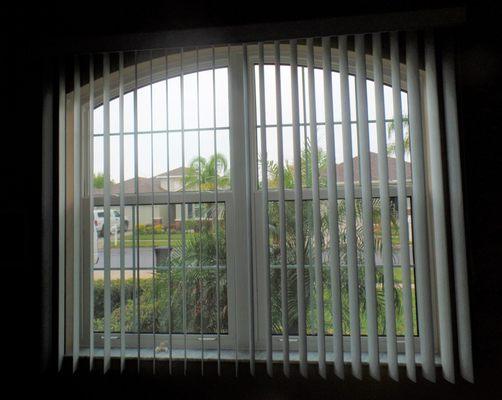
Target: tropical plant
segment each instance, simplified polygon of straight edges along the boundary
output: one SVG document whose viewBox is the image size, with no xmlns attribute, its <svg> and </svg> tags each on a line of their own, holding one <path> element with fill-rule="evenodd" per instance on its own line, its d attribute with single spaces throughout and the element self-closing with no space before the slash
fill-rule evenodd
<svg viewBox="0 0 502 400">
<path fill-rule="evenodd" d="M 180 254 L 158 260 L 155 277 L 140 277 L 139 284 L 132 278 L 125 279 L 125 327 L 128 332 L 138 332 L 138 305 L 135 293 L 139 293 L 139 323 L 141 332 L 152 332 L 155 325 L 155 331 L 167 333 L 170 328 L 173 333 L 183 333 L 185 324 L 188 332 L 198 333 L 202 330 L 207 333 L 217 333 L 218 321 L 218 298 L 219 302 L 219 318 L 220 332 L 225 333 L 228 328 L 228 322 L 226 258 L 226 239 L 223 221 L 219 221 L 218 240 L 216 240 L 215 225 L 206 225 L 206 229 L 192 235 L 186 240 L 184 257 Z M 95 319 L 94 326 L 97 331 L 103 331 L 104 311 L 104 287 L 103 280 L 96 280 L 94 285 L 95 289 L 94 310 Z M 120 331 L 120 279 L 113 279 L 111 286 L 111 302 L 112 306 L 111 325 L 112 331 Z M 219 296 L 216 295 L 219 282 Z"/>
<path fill-rule="evenodd" d="M 224 189 L 230 187 L 230 177 L 229 173 L 228 162 L 224 155 L 218 153 L 212 156 L 208 160 L 203 157 L 197 157 L 192 160 L 185 177 L 185 184 L 187 189 L 198 190 L 200 185 L 200 191 L 214 191 L 218 186 L 218 189 Z"/>
<path fill-rule="evenodd" d="M 274 332 L 278 333 L 282 332 L 281 283 L 280 269 L 275 266 L 281 265 L 279 221 L 279 207 L 277 202 L 270 202 L 268 207 L 269 217 L 269 257 L 272 268 L 272 316 Z M 316 307 L 314 303 L 317 290 L 313 277 L 313 240 L 312 201 L 303 201 L 304 241 L 303 246 L 305 269 L 305 298 L 307 317 L 307 332 L 316 334 L 317 328 Z M 349 317 L 347 231 L 345 200 L 338 200 L 338 217 L 341 282 L 341 293 L 343 312 L 343 334 L 349 334 Z M 321 223 L 324 285 L 322 292 L 325 305 L 325 329 L 328 334 L 333 332 L 333 319 L 330 307 L 331 303 L 330 274 L 327 256 L 330 243 L 328 230 L 329 219 L 326 201 L 321 201 Z M 364 247 L 361 198 L 355 200 L 356 227 L 356 240 L 358 275 L 358 293 L 361 325 L 364 333 L 366 321 L 365 272 Z M 290 333 L 298 333 L 297 274 L 296 268 L 289 268 L 287 274 L 288 303 L 287 308 Z M 286 263 L 291 266 L 296 266 L 295 208 L 292 201 L 288 201 L 285 206 L 286 246 Z M 380 267 L 375 271 L 377 286 L 377 302 L 378 332 L 385 333 L 385 322 L 383 282 L 383 272 Z M 373 198 L 373 212 L 375 251 L 382 251 L 380 207 L 380 198 Z M 302 177 L 307 186 L 311 184 L 311 175 L 309 171 L 311 167 L 311 151 L 308 143 L 302 154 Z M 269 188 L 277 187 L 279 167 L 275 162 L 268 162 Z M 294 184 L 292 168 L 286 163 L 284 170 L 286 188 L 292 188 Z M 397 203 L 391 199 L 391 225 L 396 232 L 397 222 Z M 395 285 L 394 294 L 396 313 L 398 315 L 401 308 L 401 298 L 400 289 Z M 319 171 L 326 169 L 327 158 L 325 154 L 319 154 Z"/>
<path fill-rule="evenodd" d="M 302 187 L 312 187 L 312 153 L 310 143 L 310 139 L 306 137 L 306 145 L 301 154 L 301 171 Z M 279 187 L 279 166 L 276 162 L 268 160 L 267 164 L 268 182 L 269 189 L 274 189 Z M 327 167 L 327 153 L 321 148 L 317 148 L 318 156 L 319 180 L 320 187 L 324 187 L 327 183 L 327 180 L 325 172 Z M 286 161 L 283 167 L 284 179 L 284 189 L 293 189 L 295 184 L 294 178 L 295 166 Z M 261 159 L 259 156 L 258 163 L 261 169 Z M 258 187 L 261 188 L 261 180 Z"/>
<path fill-rule="evenodd" d="M 396 134 L 395 129 L 395 121 L 393 118 L 388 125 L 387 132 L 388 139 L 392 141 L 388 145 L 388 154 L 394 156 L 396 155 L 395 134 Z M 407 116 L 405 115 L 402 120 L 403 124 L 403 134 L 404 138 L 403 141 L 405 153 L 409 154 L 411 149 L 410 144 L 410 137 L 409 120 Z"/>
<path fill-rule="evenodd" d="M 208 206 L 199 229 L 186 239 L 184 251 L 171 252 L 171 257 L 157 262 L 158 270 L 154 278 L 141 278 L 135 290 L 139 290 L 140 309 L 140 328 L 142 332 L 168 332 L 182 332 L 185 324 L 189 332 L 216 332 L 218 324 L 217 317 L 217 296 L 220 304 L 220 330 L 225 333 L 228 328 L 228 316 L 226 270 L 226 242 L 224 206 L 220 210 L 221 215 L 217 217 L 215 207 Z M 316 288 L 314 276 L 313 247 L 312 201 L 306 200 L 303 204 L 304 235 L 303 246 L 305 265 L 305 298 L 308 334 L 317 334 L 317 320 L 315 298 L 321 292 L 325 306 L 325 331 L 328 335 L 338 328 L 334 326 L 331 305 L 330 269 L 327 257 L 330 244 L 329 231 L 329 218 L 326 199 L 321 201 L 322 269 L 324 286 L 321 291 Z M 271 266 L 272 308 L 273 329 L 275 333 L 282 333 L 281 275 L 280 264 L 279 207 L 277 202 L 270 202 L 268 207 L 269 219 L 269 257 Z M 290 334 L 298 333 L 295 209 L 293 201 L 287 201 L 285 209 L 286 240 L 287 284 L 287 309 Z M 198 189 L 200 176 L 201 190 L 214 190 L 216 181 L 214 172 L 217 166 L 219 184 L 229 184 L 227 162 L 224 156 L 218 154 L 208 161 L 203 158 L 197 158 L 192 161 L 187 178 L 187 187 Z M 344 199 L 339 199 L 338 204 L 338 217 L 341 285 L 340 292 L 342 303 L 342 329 L 344 334 L 350 334 L 350 328 L 347 239 L 347 223 Z M 366 332 L 366 310 L 363 227 L 362 220 L 362 203 L 360 199 L 355 200 L 356 227 L 356 248 L 358 271 L 357 289 L 359 301 L 359 313 L 362 333 Z M 135 281 L 129 278 L 126 282 L 126 330 L 137 331 L 137 306 L 134 301 Z M 376 270 L 377 320 L 379 334 L 385 334 L 385 310 L 383 272 L 380 266 Z M 95 283 L 95 330 L 103 330 L 103 281 L 98 279 Z M 119 280 L 112 280 L 112 330 L 120 330 L 120 289 Z M 373 198 L 374 239 L 376 251 L 381 251 L 382 245 L 381 235 L 380 198 Z M 311 185 L 311 152 L 308 142 L 301 159 L 302 179 L 306 186 Z M 396 281 L 394 296 L 398 333 L 402 333 L 401 290 L 400 282 Z M 275 162 L 268 162 L 269 188 L 277 187 L 279 168 Z M 286 163 L 284 167 L 285 188 L 294 188 L 294 167 Z M 391 228 L 394 235 L 398 235 L 397 202 L 391 198 Z M 322 150 L 319 154 L 319 170 L 325 172 L 327 159 Z M 219 275 L 219 297 L 216 289 Z M 216 263 L 220 266 L 217 274 Z"/>
<path fill-rule="evenodd" d="M 98 173 L 93 175 L 93 187 L 96 189 L 103 189 L 105 180 L 104 179 L 104 174 L 102 173 Z M 110 183 L 112 184 L 116 183 L 112 180 L 110 180 Z"/>
</svg>

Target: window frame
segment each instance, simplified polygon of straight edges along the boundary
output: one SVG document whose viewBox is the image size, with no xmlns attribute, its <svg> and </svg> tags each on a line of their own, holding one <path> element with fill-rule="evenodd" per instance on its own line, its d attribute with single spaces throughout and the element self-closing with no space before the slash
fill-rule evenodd
<svg viewBox="0 0 502 400">
<path fill-rule="evenodd" d="M 248 46 L 249 105 L 248 110 L 250 123 L 249 132 L 251 136 L 251 148 L 253 195 L 253 224 L 258 227 L 255 231 L 254 243 L 262 243 L 261 216 L 263 212 L 262 191 L 259 187 L 257 129 L 257 118 L 255 84 L 255 66 L 259 64 L 258 46 Z M 254 246 L 255 274 L 259 277 L 257 290 L 265 294 L 265 280 L 264 257 L 261 246 Z M 433 322 L 437 325 L 438 313 L 435 301 L 435 280 L 434 259 L 430 240 L 429 247 L 429 261 L 431 269 L 431 287 L 433 295 Z M 258 317 L 256 325 L 257 351 L 264 351 L 266 347 L 266 338 L 267 334 L 265 325 Z M 264 43 L 264 64 L 275 65 L 274 43 Z M 307 46 L 299 43 L 297 47 L 297 67 L 307 67 Z M 391 86 L 391 66 L 390 59 L 382 58 L 384 85 Z M 280 65 L 290 65 L 289 44 L 280 43 Z M 314 46 L 314 68 L 323 68 L 322 51 L 321 46 Z M 317 335 L 307 335 L 308 359 L 312 357 L 311 351 L 317 351 Z M 272 334 L 272 348 L 274 352 L 280 352 L 283 348 L 282 344 L 283 338 L 281 334 Z M 348 50 L 348 68 L 349 76 L 355 76 L 355 51 Z M 407 92 L 406 73 L 406 64 L 400 62 L 401 91 Z M 266 301 L 262 296 L 256 296 L 258 300 L 255 308 L 260 315 L 265 315 Z M 334 62 L 338 59 L 338 48 L 333 47 L 331 51 L 332 71 L 339 72 L 339 66 Z M 420 357 L 420 332 L 417 324 L 418 335 L 413 338 L 415 357 Z M 386 344 L 387 340 L 386 336 L 378 336 L 378 346 L 380 354 L 385 354 L 387 349 Z M 290 352 L 298 351 L 298 335 L 289 335 Z M 398 355 L 404 354 L 405 348 L 404 336 L 396 336 Z M 279 193 L 277 188 L 268 189 L 268 201 L 275 201 L 279 200 Z M 302 192 L 302 200 L 312 200 L 312 189 L 303 187 Z M 362 354 L 368 352 L 368 341 L 365 335 L 360 336 Z M 434 354 L 439 355 L 439 336 L 434 328 Z M 397 183 L 389 183 L 389 197 L 397 197 Z M 327 354 L 333 347 L 333 335 L 325 335 Z M 412 203 L 412 181 L 406 181 L 406 195 Z M 294 200 L 294 189 L 285 189 L 285 201 Z M 428 220 L 429 238 L 433 237 L 431 229 L 432 223 L 431 207 L 428 207 Z M 425 89 L 425 80 L 424 71 L 420 70 L 420 83 L 421 94 Z M 361 185 L 354 184 L 355 199 L 361 199 Z M 379 197 L 379 185 L 372 183 L 372 197 Z M 344 349 L 350 349 L 350 336 L 344 335 L 343 340 Z M 320 201 L 327 200 L 327 188 L 320 188 Z M 344 199 L 343 184 L 338 184 L 338 199 Z M 366 80 L 373 80 L 373 72 L 372 68 L 367 68 Z M 428 190 L 430 188 L 429 177 L 429 164 L 425 163 Z M 368 67 L 372 65 L 372 55 L 367 53 L 366 59 Z M 422 96 L 422 113 L 426 118 L 426 110 L 424 102 L 425 96 Z M 424 124 L 424 137 L 427 138 L 427 124 Z M 351 114 L 351 125 L 357 121 Z M 304 121 L 299 127 L 309 124 Z M 429 204 L 431 196 L 427 196 Z M 410 267 L 415 268 L 414 262 Z M 405 363 L 402 359 L 398 363 Z"/>
<path fill-rule="evenodd" d="M 235 277 L 232 225 L 229 216 L 234 214 L 233 178 L 229 189 L 218 189 L 218 203 L 224 203 L 226 211 L 226 240 L 227 260 L 226 264 L 227 278 L 228 332 L 220 334 L 221 350 L 233 350 L 237 335 L 235 317 L 237 315 L 234 284 Z M 215 191 L 207 191 L 201 192 L 185 190 L 171 193 L 141 193 L 137 196 L 133 193 L 125 193 L 125 207 L 198 203 L 215 203 Z M 89 255 L 92 251 L 92 239 L 84 241 L 83 260 L 81 274 L 81 324 L 80 339 L 81 351 L 88 351 L 90 323 L 88 316 L 91 302 L 89 279 L 92 268 Z M 152 73 L 152 83 L 146 71 L 149 61 L 138 64 L 138 70 L 142 69 L 142 79 L 138 79 L 136 88 L 133 75 L 134 66 L 126 67 L 122 73 L 130 79 L 124 81 L 124 95 L 166 79 L 165 67 Z M 82 99 L 81 106 L 82 136 L 86 142 L 91 138 L 103 135 L 90 132 L 89 119 L 89 84 L 81 87 Z M 183 75 L 213 69 L 212 59 L 199 59 L 199 69 L 196 68 L 195 57 L 195 50 L 184 53 L 185 57 L 190 57 L 193 62 L 189 63 L 183 62 Z M 155 333 L 156 345 L 172 336 L 173 344 L 173 351 L 184 349 L 184 333 Z M 180 54 L 169 54 L 167 70 L 167 79 L 180 77 Z M 230 68 L 228 58 L 221 50 L 215 51 L 214 68 L 227 68 L 230 82 Z M 86 216 L 90 206 L 89 176 L 85 173 L 82 185 L 87 189 L 81 199 L 83 210 Z M 102 105 L 102 93 L 103 77 L 95 80 L 94 110 Z M 204 333 L 204 350 L 217 350 L 217 334 Z M 141 332 L 140 336 L 141 350 L 152 349 L 154 341 L 153 334 Z M 187 348 L 196 350 L 201 347 L 200 334 L 187 333 Z M 114 83 L 110 90 L 110 101 L 118 97 L 118 71 L 110 74 L 110 81 Z M 125 333 L 126 349 L 137 349 L 138 333 Z M 89 143 L 86 143 L 81 150 L 85 158 L 83 170 L 90 171 Z M 94 332 L 94 346 L 98 349 L 103 347 L 103 332 Z M 120 333 L 112 332 L 112 350 L 120 349 Z M 66 353 L 71 354 L 72 336 L 67 328 L 65 336 Z M 103 207 L 105 196 L 92 194 L 94 207 Z M 65 265 L 67 289 L 72 281 L 71 264 Z M 228 127 L 218 126 L 200 129 L 215 131 L 227 128 L 231 137 L 230 114 Z M 118 207 L 120 204 L 118 196 L 111 196 L 111 207 Z M 83 224 L 84 237 L 91 238 L 87 224 Z M 150 135 L 154 131 L 151 126 L 149 131 L 138 131 L 137 135 Z M 71 163 L 67 163 L 66 174 L 70 177 L 73 169 Z M 67 106 L 67 119 L 73 119 L 72 108 Z M 67 105 L 73 101 L 73 91 L 66 96 Z M 230 172 L 235 161 L 230 147 Z M 72 198 L 71 185 L 67 185 L 66 197 Z M 71 296 L 67 296 L 65 300 L 68 309 L 73 300 Z M 67 314 L 65 318 L 66 324 L 71 324 L 72 316 Z M 166 125 L 166 132 L 181 131 L 181 129 L 169 129 Z M 72 129 L 67 129 L 69 136 L 73 135 Z M 114 346 L 113 342 L 118 339 L 118 344 Z M 229 100 L 229 115 L 231 109 Z"/>
<path fill-rule="evenodd" d="M 254 302 L 255 315 L 264 315 L 265 299 L 258 293 L 264 293 L 264 272 L 263 255 L 259 246 L 254 245 L 261 240 L 260 217 L 262 210 L 260 189 L 254 184 L 258 182 L 257 163 L 256 123 L 254 67 L 258 62 L 258 45 L 248 45 L 247 83 L 248 87 L 248 99 L 244 98 L 243 86 L 245 77 L 242 46 L 228 46 L 228 56 L 215 59 L 215 68 L 228 67 L 230 164 L 231 186 L 230 190 L 218 190 L 218 201 L 226 204 L 227 264 L 228 334 L 221 334 L 221 350 L 249 351 L 249 321 L 247 317 L 249 308 L 247 271 L 244 265 L 250 260 L 239 260 L 241 254 L 246 254 L 247 241 L 253 243 Z M 82 321 L 80 338 L 82 348 L 89 347 L 89 321 L 84 317 L 89 315 L 90 298 L 88 277 L 90 272 L 89 244 L 84 244 L 84 255 L 81 284 L 82 293 L 81 310 Z M 183 195 L 185 202 L 199 203 L 199 192 L 186 192 L 159 193 L 149 194 L 139 193 L 137 205 L 166 205 L 168 196 L 171 204 L 180 203 Z M 246 236 L 246 223 L 236 206 L 245 202 L 246 172 L 251 175 L 252 188 L 251 192 L 252 238 Z M 82 136 L 87 138 L 89 130 L 89 85 L 83 85 L 82 90 Z M 265 351 L 265 325 L 255 318 L 255 343 L 257 352 Z M 437 325 L 437 308 L 435 300 L 435 280 L 433 252 L 429 250 L 433 299 L 433 321 Z M 180 75 L 179 56 L 173 53 L 169 64 L 167 78 L 172 78 Z M 250 135 L 250 172 L 236 160 L 243 160 L 245 153 L 245 135 Z M 307 67 L 307 46 L 298 44 L 298 66 Z M 196 350 L 200 348 L 199 334 L 187 334 L 187 348 Z M 141 349 L 153 348 L 153 334 L 141 333 Z M 383 83 L 390 86 L 390 61 L 383 58 Z M 266 64 L 274 63 L 273 46 L 264 44 L 264 60 Z M 136 349 L 138 333 L 126 333 L 126 348 Z M 174 350 L 184 349 L 183 334 L 172 334 Z M 317 45 L 314 49 L 314 68 L 322 68 L 322 55 L 321 50 Z M 204 337 L 213 339 L 203 343 L 206 350 L 216 349 L 216 334 L 205 334 Z M 272 335 L 273 351 L 282 351 L 282 335 Z M 406 92 L 406 65 L 400 62 L 401 76 L 401 90 Z M 349 75 L 355 75 L 355 56 L 353 51 L 349 51 Z M 152 78 L 153 84 L 166 78 L 165 68 L 155 72 Z M 214 201 L 215 191 L 202 192 L 201 202 Z M 126 194 L 125 206 L 136 206 L 136 194 Z M 66 353 L 71 354 L 71 329 L 66 329 Z M 316 336 L 307 336 L 309 352 L 317 348 Z M 66 262 L 66 287 L 71 289 L 71 266 Z M 386 353 L 386 337 L 378 336 L 380 354 Z M 193 64 L 183 64 L 183 74 L 194 73 L 197 67 Z M 89 209 L 89 193 L 85 191 L 81 200 L 84 211 Z M 95 347 L 102 347 L 103 341 L 101 332 L 94 332 Z M 281 43 L 281 64 L 289 64 L 289 51 L 282 51 Z M 404 353 L 404 337 L 397 337 L 398 353 Z M 269 189 L 269 201 L 278 200 L 278 189 Z M 124 85 L 124 93 L 136 90 L 129 78 Z M 297 351 L 296 336 L 290 335 L 290 351 Z M 102 78 L 95 80 L 95 93 L 102 93 Z M 312 199 L 311 189 L 303 188 L 303 200 Z M 367 338 L 361 335 L 361 350 L 367 353 Z M 118 96 L 118 85 L 112 85 L 110 100 Z M 420 337 L 416 336 L 414 340 L 415 352 L 419 357 Z M 98 94 L 94 99 L 95 109 L 102 104 L 102 95 Z M 294 200 L 294 191 L 286 189 L 285 200 Z M 332 349 L 332 336 L 326 335 L 326 350 Z M 389 184 L 390 196 L 397 196 L 396 185 Z M 156 342 L 167 340 L 169 334 L 157 334 Z M 67 185 L 67 199 L 72 200 L 72 183 Z M 72 295 L 66 295 L 66 308 L 71 310 Z M 320 200 L 327 200 L 327 189 L 320 189 Z M 420 69 L 421 91 L 425 90 L 423 71 Z M 435 354 L 439 351 L 439 342 L 435 328 Z M 73 120 L 71 107 L 67 106 L 67 120 Z M 66 213 L 71 216 L 73 202 L 69 200 Z M 84 189 L 90 187 L 87 173 L 83 180 Z M 350 337 L 344 336 L 344 348 L 349 349 Z M 372 192 L 374 197 L 379 195 L 378 185 L 373 185 Z M 137 88 L 148 85 L 147 78 L 138 82 Z M 67 162 L 66 175 L 71 177 L 72 165 Z M 408 181 L 406 187 L 407 196 L 411 197 L 411 185 Z M 111 206 L 119 206 L 118 198 L 112 198 Z M 431 211 L 428 207 L 429 232 L 431 229 Z M 70 104 L 73 94 L 66 95 L 66 103 Z M 72 317 L 67 315 L 64 320 L 68 327 Z M 356 198 L 362 197 L 356 184 L 355 191 Z M 99 198 L 94 196 L 94 206 L 100 206 Z M 366 79 L 372 79 L 372 70 L 368 69 Z M 427 124 L 424 124 L 424 136 L 427 141 Z M 428 190 L 430 188 L 428 170 L 426 172 Z M 338 71 L 337 65 L 333 62 L 332 71 Z M 344 199 L 343 193 L 339 189 L 339 198 Z M 331 53 L 336 54 L 338 50 L 334 47 Z M 73 134 L 70 122 L 68 132 Z M 207 64 L 201 63 L 199 71 Z M 426 119 L 425 107 L 421 108 Z M 220 127 L 207 128 L 214 131 Z M 249 125 L 246 132 L 246 117 Z M 367 59 L 371 61 L 371 55 L 366 55 Z M 84 160 L 84 171 L 88 159 Z"/>
</svg>

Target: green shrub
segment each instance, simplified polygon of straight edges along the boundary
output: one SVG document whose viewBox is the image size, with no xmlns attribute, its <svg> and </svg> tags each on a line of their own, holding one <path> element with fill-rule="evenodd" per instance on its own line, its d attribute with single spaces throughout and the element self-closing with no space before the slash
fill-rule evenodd
<svg viewBox="0 0 502 400">
<path fill-rule="evenodd" d="M 149 235 L 153 232 L 156 234 L 160 234 L 164 233 L 165 230 L 162 224 L 156 224 L 153 229 L 151 224 L 139 224 L 138 226 L 138 230 L 139 234 Z"/>
</svg>

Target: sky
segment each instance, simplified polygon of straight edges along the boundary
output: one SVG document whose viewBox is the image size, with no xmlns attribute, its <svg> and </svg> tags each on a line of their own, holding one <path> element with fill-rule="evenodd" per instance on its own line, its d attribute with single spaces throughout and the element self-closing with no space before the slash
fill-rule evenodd
<svg viewBox="0 0 502 400">
<path fill-rule="evenodd" d="M 142 87 L 137 91 L 138 141 L 138 177 L 150 177 L 167 172 L 169 155 L 169 170 L 188 165 L 199 154 L 207 159 L 217 151 L 225 156 L 230 162 L 229 125 L 228 68 L 217 68 L 215 72 L 214 86 L 212 69 L 183 75 L 183 108 L 181 96 L 181 80 L 179 76 L 167 80 L 167 114 L 166 109 L 166 80 Z M 275 66 L 264 65 L 265 99 L 265 119 L 267 127 L 267 155 L 269 160 L 277 161 L 276 118 L 276 85 Z M 287 125 L 292 123 L 291 80 L 291 68 L 284 65 L 280 68 L 281 88 L 284 160 L 292 165 L 293 155 L 292 128 Z M 124 180 L 135 177 L 134 158 L 134 100 L 133 91 L 124 95 Z M 114 182 L 120 182 L 119 111 L 119 99 L 110 100 L 110 175 Z M 337 163 L 343 162 L 343 144 L 341 126 L 337 123 L 341 122 L 340 89 L 339 72 L 332 72 L 332 91 L 335 128 L 335 158 Z M 94 109 L 94 174 L 102 173 L 104 164 L 103 149 L 103 106 Z M 309 122 L 308 70 L 299 66 L 298 78 L 300 109 L 300 124 Z M 377 152 L 376 124 L 370 121 L 375 120 L 375 101 L 373 81 L 367 80 L 369 132 L 370 151 Z M 324 109 L 323 70 L 314 69 L 316 122 L 322 124 L 325 120 Z M 355 76 L 349 76 L 350 107 L 352 126 L 353 156 L 357 155 Z M 384 97 L 385 119 L 393 119 L 392 88 L 384 85 Z M 258 127 L 261 122 L 259 102 L 259 71 L 256 65 L 255 72 L 256 122 Z M 322 125 L 318 125 L 318 147 L 326 151 L 325 129 Z M 407 115 L 407 93 L 401 92 L 402 115 Z M 181 133 L 181 119 L 182 111 L 184 116 L 184 144 Z M 167 150 L 167 140 L 166 125 L 169 129 L 169 154 Z M 199 95 L 197 97 L 197 74 Z M 257 133 L 259 150 L 259 132 L 258 128 Z M 306 133 L 310 136 L 308 127 Z"/>
</svg>

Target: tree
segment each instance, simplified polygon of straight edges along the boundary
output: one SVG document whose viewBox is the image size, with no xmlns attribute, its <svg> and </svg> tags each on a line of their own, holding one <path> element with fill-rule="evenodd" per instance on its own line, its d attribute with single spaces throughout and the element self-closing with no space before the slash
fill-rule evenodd
<svg viewBox="0 0 502 400">
<path fill-rule="evenodd" d="M 409 120 L 407 116 L 403 116 L 402 123 L 403 121 L 404 144 L 404 148 L 405 154 L 410 154 L 410 139 Z M 396 155 L 395 136 L 395 120 L 392 120 L 389 124 L 387 134 L 389 139 L 394 139 L 392 143 L 388 144 L 388 154 L 394 156 Z"/>
<path fill-rule="evenodd" d="M 94 188 L 98 189 L 102 189 L 104 186 L 104 174 L 102 173 L 96 173 L 98 174 L 94 174 L 93 183 Z"/>
<path fill-rule="evenodd" d="M 301 155 L 301 171 L 302 187 L 312 187 L 312 155 L 310 141 L 307 137 L 306 143 L 307 143 Z M 279 188 L 279 167 L 277 163 L 273 161 L 268 161 L 267 168 L 269 178 L 268 183 L 269 189 Z M 319 183 L 321 187 L 326 186 L 327 180 L 325 173 L 327 166 L 327 153 L 322 149 L 318 147 L 318 163 L 320 176 L 319 177 Z M 295 184 L 294 179 L 294 173 L 295 167 L 286 161 L 283 168 L 284 174 L 284 185 L 285 189 L 293 189 Z M 261 160 L 258 161 L 261 168 Z"/>
<path fill-rule="evenodd" d="M 340 199 L 338 203 L 338 216 L 342 303 L 343 311 L 343 334 L 350 334 L 349 321 L 347 239 L 347 226 L 344 200 Z M 362 212 L 362 199 L 355 200 L 356 221 L 356 239 L 358 274 L 358 288 L 361 326 L 365 328 L 366 321 L 365 270 Z M 269 217 L 269 235 L 270 244 L 269 257 L 271 265 L 280 265 L 279 207 L 277 202 L 271 202 L 268 207 Z M 297 286 L 297 269 L 288 269 L 287 280 L 288 301 L 287 306 L 290 334 L 298 333 Z M 307 332 L 313 333 L 317 331 L 316 306 L 312 307 L 316 291 L 313 272 L 310 268 L 305 273 L 305 300 L 307 316 Z M 304 201 L 303 209 L 304 233 L 303 249 L 305 265 L 313 266 L 313 237 L 312 206 L 310 201 Z M 288 265 L 296 265 L 295 209 L 292 202 L 286 202 L 286 257 Z M 272 273 L 272 302 L 273 326 L 276 333 L 282 332 L 281 317 L 282 313 L 280 288 L 281 284 L 279 270 L 275 269 L 276 273 Z M 383 333 L 385 329 L 385 322 L 383 282 L 383 270 L 376 269 L 378 332 Z M 307 145 L 301 156 L 302 186 L 312 187 L 311 150 L 308 140 Z M 328 211 L 322 203 L 321 208 L 321 228 L 323 260 L 327 254 L 330 244 Z M 373 198 L 374 241 L 376 249 L 381 249 L 380 206 L 380 198 Z M 328 307 L 331 302 L 331 290 L 327 287 L 322 291 L 325 305 L 325 320 L 327 329 L 332 330 L 332 314 Z M 269 188 L 277 188 L 279 179 L 279 166 L 271 160 L 268 164 Z M 284 169 L 285 188 L 290 189 L 294 187 L 294 167 L 286 163 Z M 327 155 L 319 150 L 319 171 L 326 171 Z M 397 222 L 397 204 L 391 201 L 391 223 L 395 229 Z M 395 307 L 397 316 L 402 303 L 399 290 L 394 288 Z M 323 262 L 323 274 L 324 282 L 330 282 L 329 269 L 326 258 Z M 320 186 L 326 186 L 326 176 L 320 175 Z"/>
<path fill-rule="evenodd" d="M 210 224 L 202 224 L 201 229 L 186 239 L 184 255 L 172 254 L 170 260 L 171 270 L 166 270 L 168 263 L 161 265 L 154 284 L 152 278 L 141 278 L 140 291 L 141 315 L 141 331 L 150 333 L 155 325 L 156 332 L 167 332 L 170 317 L 173 332 L 181 332 L 183 328 L 183 295 L 187 305 L 186 322 L 189 332 L 200 332 L 201 326 L 205 332 L 216 332 L 217 325 L 216 298 L 217 277 L 215 268 L 200 268 L 200 266 L 214 266 L 216 262 L 216 248 L 218 248 L 218 263 L 220 267 L 220 328 L 224 333 L 228 328 L 227 323 L 228 311 L 226 293 L 226 239 L 224 218 L 217 218 L 209 208 L 203 222 L 210 220 Z M 198 190 L 200 173 L 201 190 L 215 190 L 215 168 L 218 163 L 218 187 L 229 183 L 226 159 L 221 154 L 208 160 L 199 157 L 192 161 L 187 177 L 187 186 Z M 348 288 L 347 229 L 345 201 L 341 198 L 338 202 L 338 214 L 342 310 L 343 320 L 341 328 L 344 334 L 350 334 Z M 366 330 L 366 315 L 364 242 L 362 228 L 362 199 L 355 199 L 356 221 L 356 245 L 357 249 L 359 314 L 362 331 Z M 321 224 L 324 286 L 322 293 L 325 306 L 325 324 L 327 333 L 333 333 L 331 305 L 330 271 L 326 256 L 330 245 L 328 211 L 324 202 L 321 206 Z M 287 290 L 288 294 L 287 309 L 290 333 L 295 335 L 298 331 L 297 268 L 287 268 Z M 280 265 L 279 207 L 277 202 L 270 202 L 268 207 L 270 240 L 269 257 L 271 265 Z M 305 298 L 308 334 L 315 334 L 317 330 L 315 299 L 316 291 L 312 268 L 307 268 L 305 274 Z M 273 268 L 271 274 L 273 331 L 279 334 L 282 330 L 281 318 L 282 314 L 280 269 Z M 296 265 L 295 206 L 289 200 L 286 204 L 286 245 L 287 265 Z M 304 201 L 303 208 L 304 233 L 303 248 L 305 265 L 313 265 L 312 240 L 313 236 L 312 205 L 311 201 Z M 379 335 L 385 333 L 385 311 L 383 271 L 378 267 L 375 273 L 377 289 L 377 318 Z M 136 331 L 135 307 L 132 298 L 134 281 L 129 278 L 126 282 L 126 330 Z M 103 328 L 103 281 L 96 281 L 95 326 L 97 330 Z M 311 151 L 308 142 L 301 159 L 302 181 L 307 186 L 311 184 Z M 373 198 L 374 237 L 376 249 L 381 248 L 380 209 L 380 198 Z M 401 290 L 398 284 L 394 289 L 394 296 L 398 333 L 402 333 Z M 279 167 L 275 162 L 268 162 L 270 188 L 277 187 Z M 284 170 L 286 188 L 294 188 L 294 167 L 286 163 Z M 391 200 L 391 222 L 393 230 L 397 235 L 397 203 Z M 112 311 L 112 327 L 117 330 L 120 326 L 120 311 L 118 307 Z M 112 304 L 119 304 L 118 298 L 120 286 L 115 282 L 112 286 Z M 319 153 L 319 170 L 325 171 L 327 158 L 324 152 Z M 216 225 L 220 231 L 216 241 Z"/>
<path fill-rule="evenodd" d="M 186 240 L 184 257 L 179 253 L 173 254 L 168 258 L 159 258 L 156 265 L 155 281 L 152 277 L 141 277 L 139 284 L 132 278 L 127 278 L 124 283 L 125 289 L 125 321 L 126 331 L 137 332 L 137 307 L 134 300 L 135 286 L 140 298 L 140 331 L 148 333 L 154 331 L 168 333 L 170 324 L 173 332 L 178 333 L 183 332 L 183 316 L 185 312 L 187 331 L 192 332 L 200 332 L 202 327 L 204 332 L 216 333 L 218 325 L 217 300 L 217 282 L 219 276 L 219 304 L 220 332 L 225 333 L 228 329 L 227 283 L 225 222 L 224 217 L 219 223 L 219 233 L 216 241 L 215 225 L 207 224 L 204 229 L 191 235 Z M 96 331 L 102 331 L 104 327 L 104 281 L 98 278 L 95 282 L 94 307 L 94 326 Z M 120 279 L 112 279 L 111 284 L 111 299 L 112 303 L 111 326 L 112 332 L 120 331 Z M 219 275 L 216 270 L 216 257 L 218 259 Z M 183 307 L 185 296 L 186 314 Z"/>
<path fill-rule="evenodd" d="M 98 174 L 94 174 L 93 181 L 93 187 L 96 189 L 103 189 L 104 187 L 104 174 L 102 173 L 96 173 Z M 110 183 L 112 184 L 116 183 L 112 180 L 110 180 Z"/>
<path fill-rule="evenodd" d="M 217 185 L 218 189 L 230 187 L 230 178 L 229 174 L 228 163 L 224 155 L 218 153 L 210 157 L 208 161 L 205 157 L 197 157 L 192 160 L 185 177 L 185 182 L 186 188 L 199 190 L 199 184 L 201 191 L 211 191 L 215 190 Z"/>
</svg>

